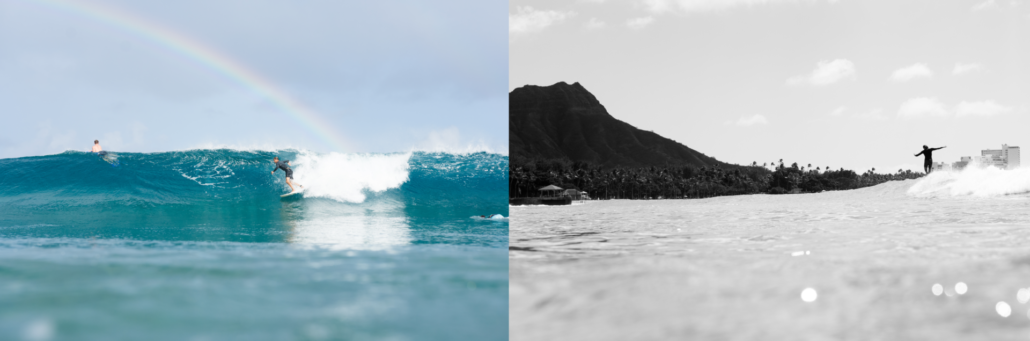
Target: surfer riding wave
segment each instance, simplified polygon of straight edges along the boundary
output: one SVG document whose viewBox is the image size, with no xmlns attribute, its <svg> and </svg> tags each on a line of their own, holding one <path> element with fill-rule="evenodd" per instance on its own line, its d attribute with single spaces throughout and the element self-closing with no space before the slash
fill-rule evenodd
<svg viewBox="0 0 1030 341">
<path fill-rule="evenodd" d="M 293 172 L 289 165 L 290 161 L 286 160 L 280 161 L 278 157 L 274 157 L 273 162 L 277 167 L 271 171 L 271 174 L 274 174 L 277 170 L 282 169 L 285 173 L 285 177 L 287 185 L 292 189 L 290 193 L 297 192 L 292 183 L 293 176 Z M 298 184 L 298 187 L 302 188 L 304 187 Z"/>
<path fill-rule="evenodd" d="M 932 153 L 933 151 L 942 149 L 947 147 L 943 146 L 938 148 L 929 148 L 925 145 L 923 145 L 923 150 L 917 154 L 914 155 L 917 157 L 923 154 L 924 158 L 924 170 L 926 174 L 932 173 L 932 164 L 933 166 Z"/>
</svg>

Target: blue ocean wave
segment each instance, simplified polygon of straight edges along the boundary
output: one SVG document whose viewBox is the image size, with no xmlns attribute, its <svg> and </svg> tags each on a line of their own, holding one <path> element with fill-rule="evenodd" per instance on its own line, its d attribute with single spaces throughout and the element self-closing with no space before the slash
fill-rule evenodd
<svg viewBox="0 0 1030 341">
<path fill-rule="evenodd" d="M 0 237 L 61 238 L 105 238 L 263 242 L 288 241 L 304 226 L 369 224 L 404 225 L 409 243 L 446 243 L 492 245 L 506 244 L 507 225 L 503 226 L 504 239 L 486 223 L 468 217 L 493 214 L 509 215 L 506 201 L 508 156 L 486 153 L 455 154 L 422 152 L 367 154 L 316 153 L 302 150 L 254 151 L 219 149 L 148 153 L 109 152 L 106 156 L 74 151 L 51 155 L 0 160 Z M 272 174 L 274 155 L 291 161 L 295 183 L 305 185 L 304 193 L 280 199 L 288 190 L 282 170 Z"/>
</svg>

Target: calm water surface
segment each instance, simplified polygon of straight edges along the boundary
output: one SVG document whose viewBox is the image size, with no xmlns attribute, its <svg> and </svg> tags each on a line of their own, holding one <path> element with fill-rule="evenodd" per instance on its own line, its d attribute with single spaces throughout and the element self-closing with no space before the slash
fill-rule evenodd
<svg viewBox="0 0 1030 341">
<path fill-rule="evenodd" d="M 1030 195 L 1030 173 L 1019 173 L 1000 180 L 976 172 L 968 174 L 936 174 L 918 181 L 893 182 L 862 190 L 783 196 L 755 195 L 693 200 L 630 201 L 595 201 L 564 207 L 511 207 L 510 275 L 511 339 L 636 340 L 692 339 L 697 340 L 1025 340 L 1030 338 L 1030 290 L 1018 298 L 1020 289 L 1030 287 Z"/>
</svg>

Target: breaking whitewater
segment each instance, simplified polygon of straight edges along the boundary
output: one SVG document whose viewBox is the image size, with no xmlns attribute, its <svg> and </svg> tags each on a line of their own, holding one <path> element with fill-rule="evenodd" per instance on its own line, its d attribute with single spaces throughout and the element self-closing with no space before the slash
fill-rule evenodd
<svg viewBox="0 0 1030 341">
<path fill-rule="evenodd" d="M 1030 211 L 1030 169 L 1007 170 L 971 168 L 961 172 L 937 172 L 917 180 L 895 181 L 859 190 L 790 195 L 751 195 L 689 200 L 590 201 L 583 205 L 511 207 L 510 295 L 511 339 L 652 340 L 663 339 L 819 340 L 836 339 L 933 340 L 989 339 L 994 340 L 1025 340 L 1030 330 Z"/>
<path fill-rule="evenodd" d="M 301 150 L 270 151 L 218 149 L 151 153 L 109 152 L 106 156 L 71 151 L 54 155 L 0 159 L 0 317 L 0 339 L 111 340 L 312 340 L 335 339 L 442 340 L 502 340 L 508 338 L 507 262 L 508 218 L 483 219 L 479 216 L 507 217 L 508 156 L 484 152 L 464 153 L 413 152 L 370 154 L 317 153 Z M 272 174 L 274 156 L 291 161 L 295 182 L 306 186 L 303 194 L 279 198 L 288 191 L 282 170 Z"/>
</svg>

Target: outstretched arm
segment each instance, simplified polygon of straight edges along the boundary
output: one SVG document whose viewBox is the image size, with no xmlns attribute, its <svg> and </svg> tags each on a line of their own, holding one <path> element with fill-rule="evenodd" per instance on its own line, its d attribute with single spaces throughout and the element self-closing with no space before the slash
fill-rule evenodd
<svg viewBox="0 0 1030 341">
<path fill-rule="evenodd" d="M 946 146 L 942 146 L 942 147 L 932 149 L 934 150 L 938 150 L 946 148 Z"/>
<path fill-rule="evenodd" d="M 920 152 L 914 155 L 915 156 L 917 157 L 923 154 L 925 152 L 923 151 Z"/>
<path fill-rule="evenodd" d="M 273 170 L 272 172 L 271 170 L 271 174 L 274 174 L 278 169 L 279 168 L 277 164 Z"/>
</svg>

